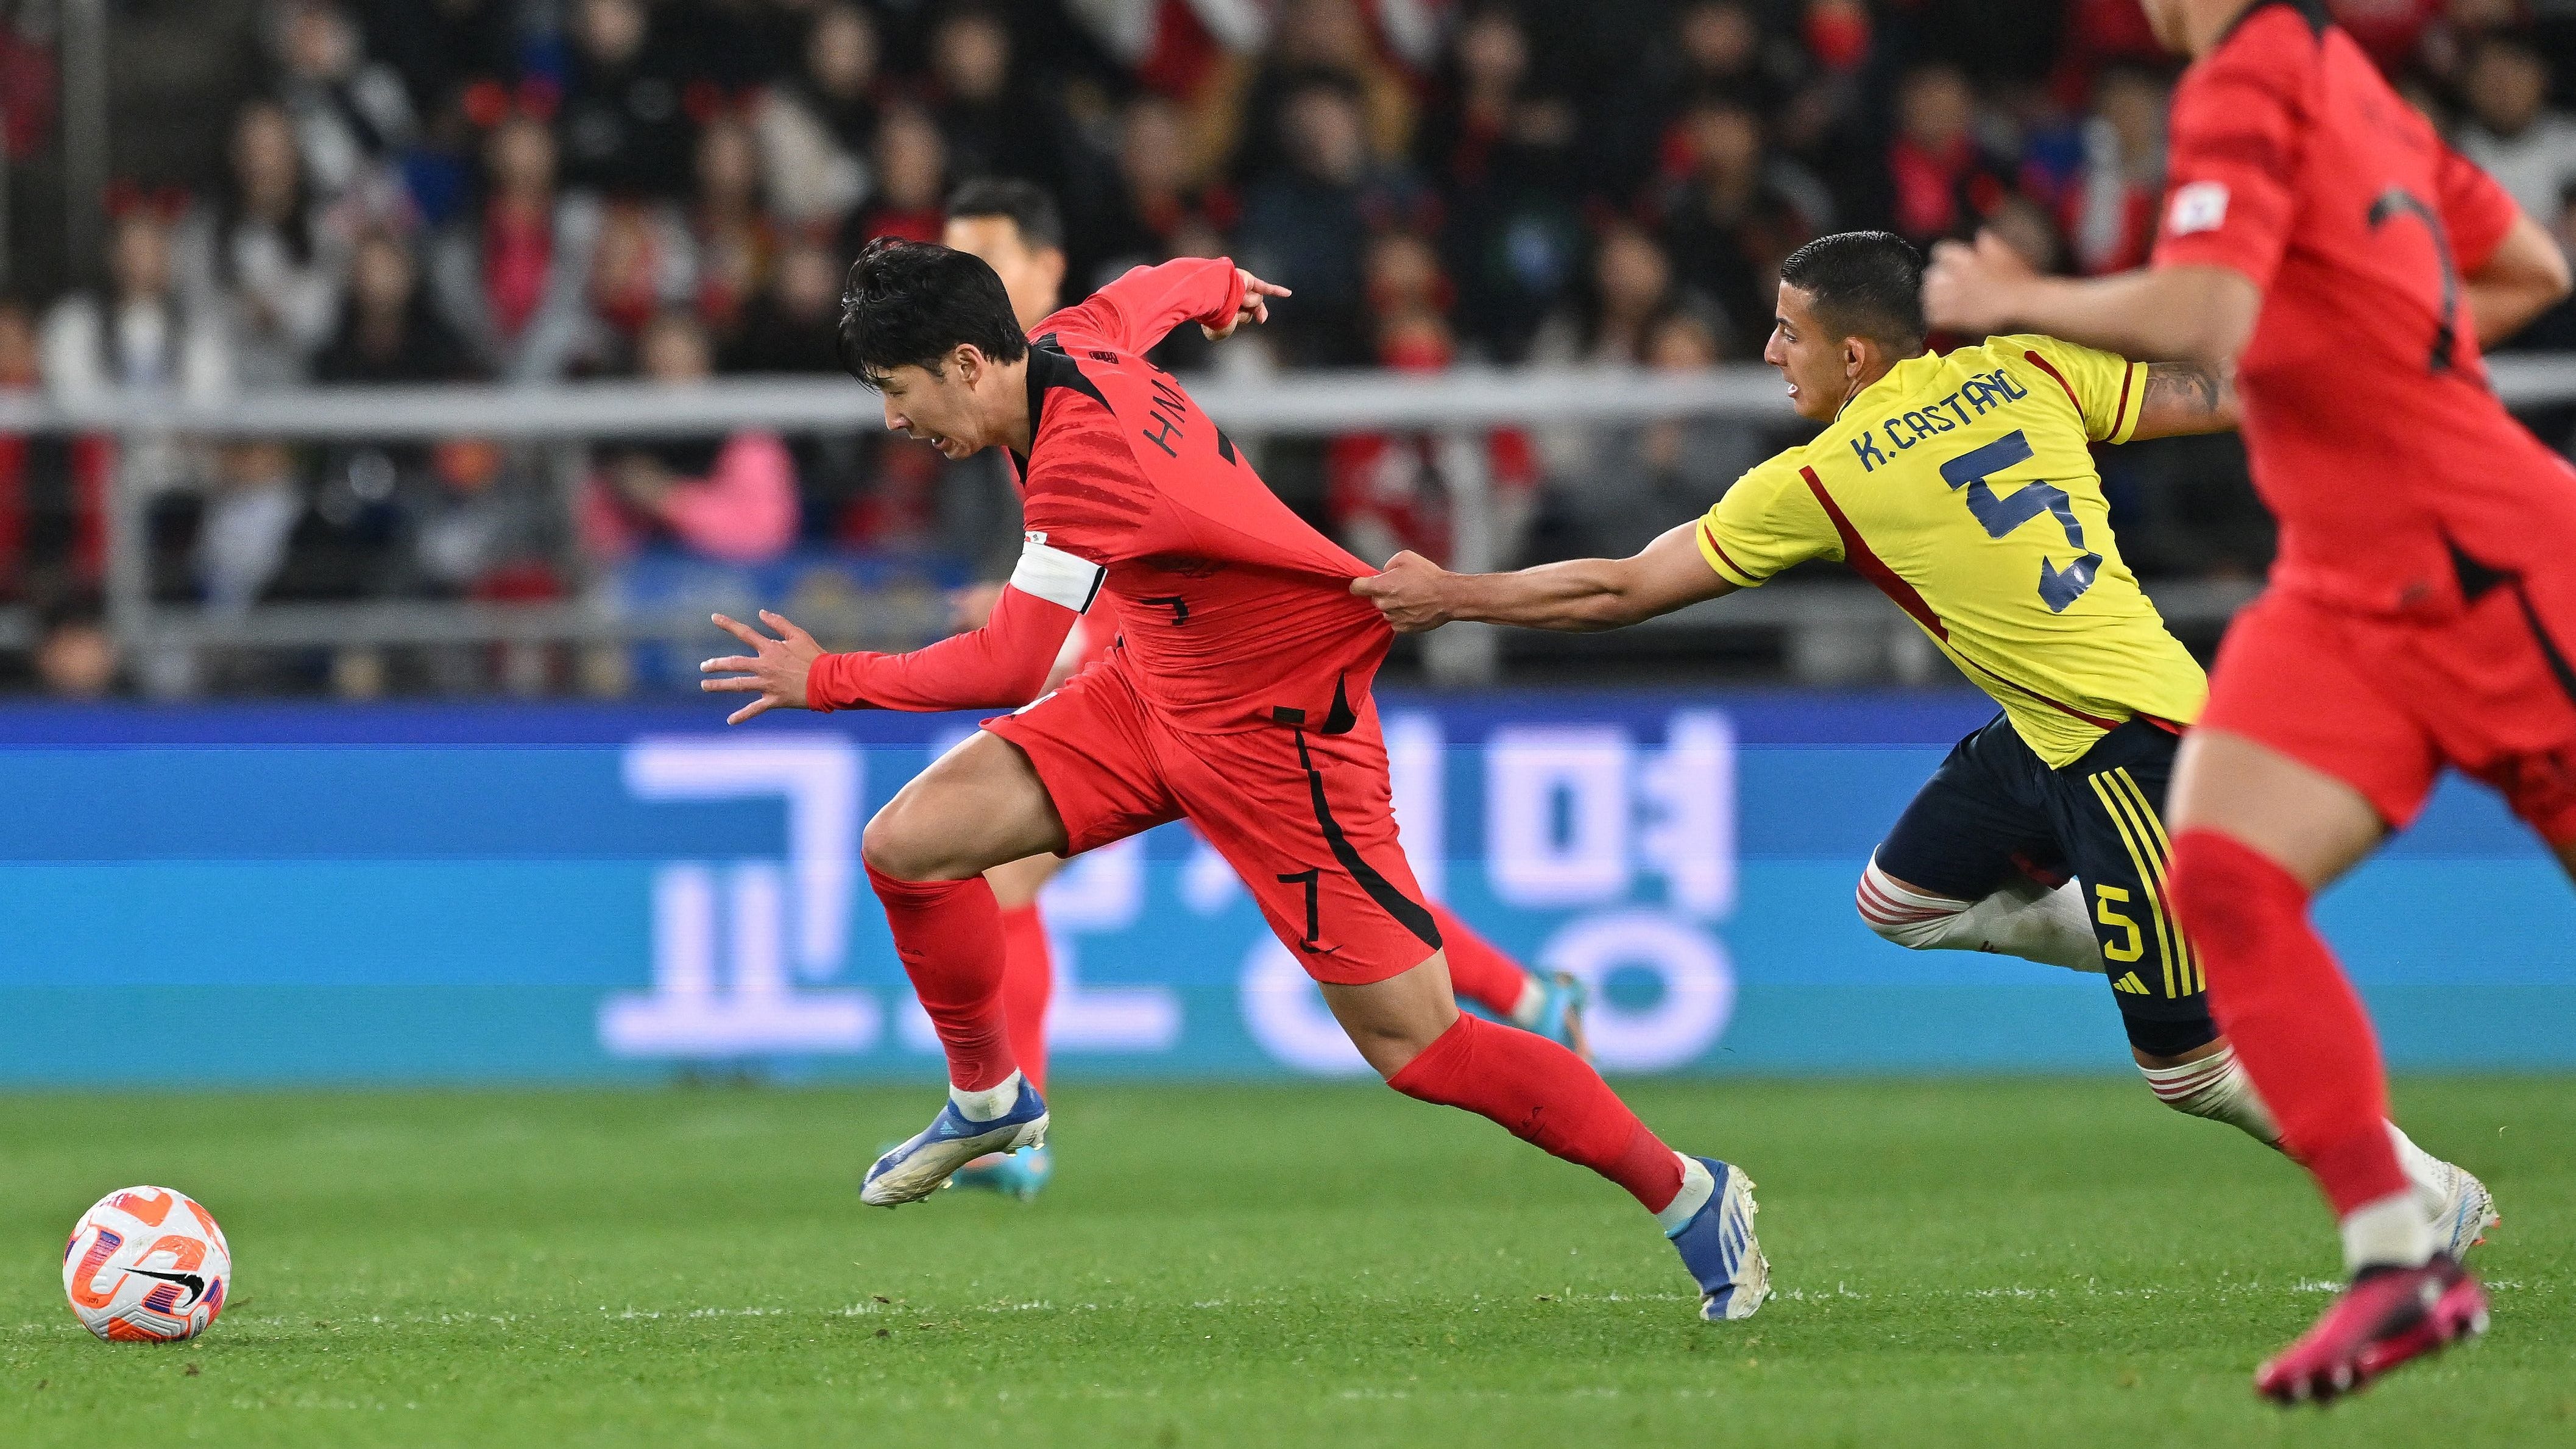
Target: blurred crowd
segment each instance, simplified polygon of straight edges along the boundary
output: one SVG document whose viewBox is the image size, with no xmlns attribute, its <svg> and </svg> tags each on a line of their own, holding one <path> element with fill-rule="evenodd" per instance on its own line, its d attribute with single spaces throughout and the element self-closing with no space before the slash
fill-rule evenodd
<svg viewBox="0 0 2576 1449">
<path fill-rule="evenodd" d="M 1992 227 L 2042 268 L 2100 274 L 2143 261 L 2156 225 L 2172 64 L 2126 0 L 654 0 L 203 0 L 193 9 L 127 0 L 110 15 L 204 42 L 198 63 L 228 80 L 220 138 L 170 137 L 184 175 L 137 165 L 111 196 L 104 254 L 0 295 L 0 390 L 167 386 L 206 396 L 272 385 L 642 377 L 677 388 L 717 375 L 830 371 L 841 268 L 869 236 L 939 237 L 955 189 L 983 177 L 1032 181 L 1060 210 L 1067 300 L 1140 262 L 1219 252 L 1297 291 L 1275 325 L 1215 353 L 1176 339 L 1170 366 L 1448 368 L 1467 360 L 1695 368 L 1760 356 L 1778 260 L 1820 232 L 1877 225 L 1924 243 Z M 1010 521 L 942 486 L 940 461 L 901 439 L 742 436 L 681 444 L 598 444 L 578 459 L 480 441 L 316 448 L 0 437 L 0 590 L 75 631 L 95 612 L 105 488 L 151 488 L 155 590 L 221 609 L 285 599 L 561 597 L 597 588 L 624 559 L 659 551 L 748 566 L 819 549 L 980 561 Z M 1268 449 L 1263 469 L 1285 496 L 1363 554 L 1446 549 L 1459 470 L 1479 470 L 1512 558 L 1625 550 L 1708 503 L 1782 436 L 1707 420 L 1458 439 L 1362 436 Z M 2331 0 L 2342 21 L 2447 134 L 2576 248 L 2576 10 L 2544 0 Z M 2132 558 L 2151 574 L 2251 572 L 2269 542 L 2225 442 L 2147 451 L 2113 470 Z M 47 4 L 0 5 L 0 145 L 31 158 L 54 140 Z M 2525 341 L 2576 349 L 2576 313 L 2559 312 Z M 217 43 L 232 15 L 248 48 Z"/>
</svg>

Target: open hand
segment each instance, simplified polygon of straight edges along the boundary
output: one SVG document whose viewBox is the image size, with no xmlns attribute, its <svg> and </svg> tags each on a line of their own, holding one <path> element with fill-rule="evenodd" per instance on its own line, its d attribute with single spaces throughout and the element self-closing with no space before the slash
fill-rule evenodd
<svg viewBox="0 0 2576 1449">
<path fill-rule="evenodd" d="M 1414 633 L 1435 629 L 1455 618 L 1450 611 L 1449 588 L 1458 576 L 1410 550 L 1397 553 L 1377 575 L 1352 580 L 1349 592 L 1372 601 L 1398 633 Z"/>
<path fill-rule="evenodd" d="M 729 715 L 726 724 L 739 724 L 775 707 L 807 708 L 808 678 L 813 661 L 824 652 L 811 635 L 781 615 L 763 609 L 757 617 L 779 633 L 776 640 L 722 614 L 711 615 L 713 623 L 755 650 L 754 655 L 711 658 L 700 664 L 702 675 L 728 675 L 733 677 L 702 679 L 703 692 L 751 693 L 760 696 Z"/>
<path fill-rule="evenodd" d="M 1993 230 L 1981 231 L 1973 245 L 1947 240 L 1934 245 L 1923 279 L 1923 297 L 1927 319 L 1933 327 L 1979 338 L 2002 331 L 2014 322 L 2020 286 L 2036 275 L 2026 260 Z"/>
<path fill-rule="evenodd" d="M 1267 319 L 1267 299 L 1272 297 L 1285 298 L 1293 295 L 1290 289 L 1258 278 L 1245 269 L 1237 268 L 1243 283 L 1243 297 L 1235 314 L 1222 327 L 1201 323 L 1203 334 L 1211 340 L 1222 340 L 1230 336 L 1247 319 L 1255 323 L 1265 323 Z"/>
</svg>

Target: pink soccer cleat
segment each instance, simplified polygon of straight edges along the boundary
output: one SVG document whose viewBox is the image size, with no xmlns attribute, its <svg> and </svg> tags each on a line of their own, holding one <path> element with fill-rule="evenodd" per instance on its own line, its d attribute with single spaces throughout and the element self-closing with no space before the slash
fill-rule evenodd
<svg viewBox="0 0 2576 1449">
<path fill-rule="evenodd" d="M 2279 1403 L 2324 1402 L 2356 1390 L 2403 1363 L 2484 1331 L 2488 1321 L 2487 1300 L 2479 1283 L 2447 1255 L 2437 1255 L 2422 1267 L 2369 1270 L 2344 1292 L 2308 1332 L 2257 1371 L 2256 1388 L 2259 1393 Z"/>
</svg>

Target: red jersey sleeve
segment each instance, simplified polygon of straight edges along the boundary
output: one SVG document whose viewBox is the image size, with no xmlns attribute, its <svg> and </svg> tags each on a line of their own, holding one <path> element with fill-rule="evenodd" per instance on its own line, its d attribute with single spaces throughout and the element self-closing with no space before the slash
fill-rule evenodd
<svg viewBox="0 0 2576 1449">
<path fill-rule="evenodd" d="M 1242 277 L 1230 258 L 1182 258 L 1155 266 L 1133 268 L 1076 306 L 1052 314 L 1032 329 L 1032 336 L 1060 331 L 1088 332 L 1106 339 L 1117 349 L 1140 355 L 1158 344 L 1175 327 L 1190 320 L 1220 325 L 1239 309 L 1244 291 Z"/>
<path fill-rule="evenodd" d="M 2310 93 L 2319 71 L 2320 46 L 2304 19 L 2290 6 L 2273 6 L 2250 13 L 2235 33 L 2187 74 L 2171 105 L 2168 191 L 2151 266 L 2226 266 L 2268 290 L 2287 245 L 2296 206 L 2295 188 Z"/>
<path fill-rule="evenodd" d="M 878 708 L 919 712 L 1023 705 L 1039 693 L 1080 612 L 1057 599 L 1024 590 L 1017 571 L 984 626 L 904 654 L 861 652 L 822 655 L 809 670 L 807 707 L 822 712 L 853 708 Z"/>
<path fill-rule="evenodd" d="M 2450 238 L 2456 270 L 2464 276 L 2477 273 L 2492 257 L 2520 214 L 2518 204 L 2487 171 L 2445 146 L 2438 174 L 2438 206 Z"/>
</svg>

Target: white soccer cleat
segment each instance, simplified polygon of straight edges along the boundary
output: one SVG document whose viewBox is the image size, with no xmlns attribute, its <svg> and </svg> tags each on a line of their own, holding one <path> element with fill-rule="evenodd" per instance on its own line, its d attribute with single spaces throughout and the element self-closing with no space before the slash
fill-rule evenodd
<svg viewBox="0 0 2576 1449">
<path fill-rule="evenodd" d="M 985 1154 L 1043 1146 L 1049 1123 L 1048 1110 L 1037 1092 L 1023 1083 L 1011 1109 L 999 1118 L 981 1120 L 964 1117 L 952 1100 L 926 1130 L 882 1155 L 867 1172 L 860 1198 L 866 1205 L 892 1207 L 918 1201 L 947 1185 L 957 1170 Z"/>
<path fill-rule="evenodd" d="M 1684 1193 L 1690 1194 L 1706 1182 L 1707 1197 L 1687 1219 L 1666 1232 L 1702 1291 L 1701 1318 L 1711 1322 L 1749 1320 L 1770 1295 L 1769 1265 L 1755 1235 L 1753 1185 L 1740 1169 L 1718 1159 L 1698 1158 L 1686 1160 Z"/>
<path fill-rule="evenodd" d="M 2444 1196 L 2432 1224 L 2435 1247 L 2456 1261 L 2464 1260 L 2470 1248 L 2485 1243 L 2487 1230 L 2502 1221 L 2492 1195 L 2480 1178 L 2450 1162 L 2440 1161 L 2435 1174 Z"/>
</svg>

